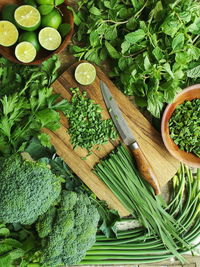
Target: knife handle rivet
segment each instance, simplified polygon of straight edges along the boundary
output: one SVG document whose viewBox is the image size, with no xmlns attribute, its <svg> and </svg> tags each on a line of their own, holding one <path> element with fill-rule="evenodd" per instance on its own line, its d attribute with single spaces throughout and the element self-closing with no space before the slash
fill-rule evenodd
<svg viewBox="0 0 200 267">
<path fill-rule="evenodd" d="M 131 149 L 134 150 L 139 148 L 138 144 L 139 143 L 135 142 L 129 145 L 130 150 Z"/>
</svg>

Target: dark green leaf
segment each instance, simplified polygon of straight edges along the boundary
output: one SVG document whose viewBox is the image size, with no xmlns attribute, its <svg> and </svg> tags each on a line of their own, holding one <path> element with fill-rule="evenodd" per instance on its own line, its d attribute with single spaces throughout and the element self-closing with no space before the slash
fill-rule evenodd
<svg viewBox="0 0 200 267">
<path fill-rule="evenodd" d="M 108 53 L 109 53 L 111 57 L 115 59 L 120 58 L 120 53 L 107 41 L 105 41 L 105 45 L 108 51 Z"/>
</svg>

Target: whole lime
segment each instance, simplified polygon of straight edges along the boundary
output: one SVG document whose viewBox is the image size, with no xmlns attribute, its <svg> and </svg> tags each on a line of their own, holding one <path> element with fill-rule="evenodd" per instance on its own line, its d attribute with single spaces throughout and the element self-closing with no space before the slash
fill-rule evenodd
<svg viewBox="0 0 200 267">
<path fill-rule="evenodd" d="M 63 3 L 65 1 L 63 0 L 36 0 L 37 3 L 41 5 L 53 5 L 57 6 Z"/>
<path fill-rule="evenodd" d="M 14 17 L 14 13 L 18 6 L 19 5 L 13 4 L 8 4 L 4 6 L 2 10 L 2 19 L 5 20 L 9 21 L 16 25 L 16 23 Z"/>
<path fill-rule="evenodd" d="M 54 8 L 51 12 L 46 15 L 42 16 L 41 22 L 41 26 L 44 27 L 51 27 L 57 29 L 58 29 L 58 28 L 62 21 L 62 17 L 59 11 L 55 9 Z"/>
<path fill-rule="evenodd" d="M 39 51 L 41 47 L 38 40 L 37 34 L 34 32 L 25 32 L 21 34 L 19 38 L 19 42 L 28 42 L 32 43 L 32 44 L 35 48 L 37 52 Z"/>
<path fill-rule="evenodd" d="M 54 5 L 54 0 L 36 0 L 37 3 L 41 5 Z"/>
<path fill-rule="evenodd" d="M 25 5 L 30 5 L 36 8 L 37 8 L 37 5 L 35 1 L 33 0 L 25 0 L 23 1 Z"/>
</svg>

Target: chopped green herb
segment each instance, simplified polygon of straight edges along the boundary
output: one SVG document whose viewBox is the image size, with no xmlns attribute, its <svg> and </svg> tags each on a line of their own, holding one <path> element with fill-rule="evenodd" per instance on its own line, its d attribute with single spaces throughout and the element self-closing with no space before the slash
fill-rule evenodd
<svg viewBox="0 0 200 267">
<path fill-rule="evenodd" d="M 183 103 L 177 106 L 171 117 L 169 121 L 169 125 L 170 135 L 174 142 L 174 143 L 178 145 L 180 149 L 185 151 L 188 152 L 194 153 L 196 156 L 200 157 L 200 99 L 194 99 L 191 101 L 186 101 Z"/>
<path fill-rule="evenodd" d="M 94 100 L 87 98 L 86 92 L 81 93 L 78 88 L 74 88 L 70 90 L 72 91 L 71 107 L 64 110 L 64 114 L 68 117 L 69 121 L 69 127 L 68 132 L 70 136 L 70 140 L 74 147 L 74 148 L 79 147 L 85 148 L 89 151 L 91 150 L 94 145 L 108 143 L 109 139 L 113 140 L 117 138 L 117 133 L 113 123 L 111 119 L 103 120 L 101 113 L 102 109 L 97 103 L 96 105 Z M 90 152 L 87 156 L 91 154 Z"/>
</svg>

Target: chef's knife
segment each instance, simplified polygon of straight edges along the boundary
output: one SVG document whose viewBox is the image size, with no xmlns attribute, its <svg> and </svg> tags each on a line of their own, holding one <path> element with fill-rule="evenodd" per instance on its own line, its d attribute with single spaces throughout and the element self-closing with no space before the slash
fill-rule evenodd
<svg viewBox="0 0 200 267">
<path fill-rule="evenodd" d="M 145 157 L 138 144 L 131 130 L 127 124 L 116 102 L 113 98 L 111 93 L 107 85 L 102 81 L 100 81 L 100 85 L 102 94 L 106 105 L 114 123 L 123 141 L 130 149 L 136 161 L 138 169 L 143 178 L 152 186 L 155 192 L 155 194 L 159 194 L 160 192 L 160 187 L 157 179 L 149 163 Z"/>
</svg>

